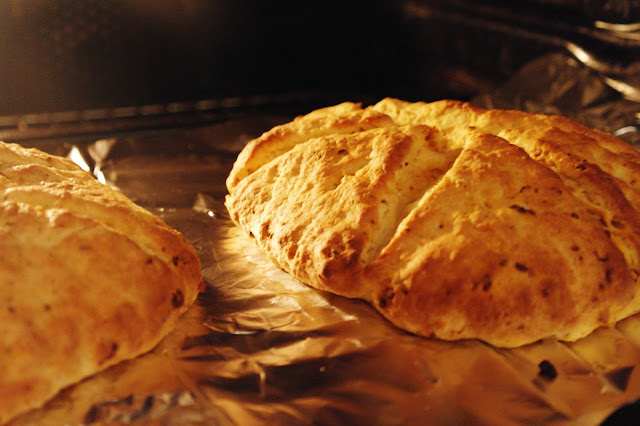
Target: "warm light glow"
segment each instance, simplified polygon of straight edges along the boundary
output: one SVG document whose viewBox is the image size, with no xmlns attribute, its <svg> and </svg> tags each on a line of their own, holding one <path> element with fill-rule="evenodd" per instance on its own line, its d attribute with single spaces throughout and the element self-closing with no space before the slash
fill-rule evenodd
<svg viewBox="0 0 640 426">
<path fill-rule="evenodd" d="M 97 169 L 96 169 L 94 173 L 95 177 L 96 175 L 97 180 L 103 184 L 107 185 L 107 181 L 105 176 L 103 172 L 101 170 Z"/>
<path fill-rule="evenodd" d="M 72 161 L 82 168 L 84 170 L 88 172 L 90 171 L 90 166 L 88 165 L 79 149 L 75 146 L 73 147 L 72 147 L 67 157 Z"/>
</svg>

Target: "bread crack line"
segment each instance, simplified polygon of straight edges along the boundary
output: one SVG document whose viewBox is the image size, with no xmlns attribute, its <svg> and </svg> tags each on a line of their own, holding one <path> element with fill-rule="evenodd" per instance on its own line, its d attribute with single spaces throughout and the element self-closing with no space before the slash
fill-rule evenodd
<svg viewBox="0 0 640 426">
<path fill-rule="evenodd" d="M 356 104 L 343 104 L 314 112 L 272 130 L 249 144 L 237 160 L 228 182 L 227 206 L 233 220 L 248 232 L 275 263 L 306 284 L 341 295 L 366 299 L 394 324 L 410 332 L 445 339 L 478 338 L 499 346 L 517 346 L 547 337 L 569 340 L 579 339 L 600 326 L 612 324 L 640 309 L 640 293 L 637 289 L 640 266 L 640 193 L 635 176 L 640 175 L 640 156 L 623 142 L 566 119 L 511 111 L 488 111 L 459 102 L 408 103 L 389 98 L 361 111 Z"/>
</svg>

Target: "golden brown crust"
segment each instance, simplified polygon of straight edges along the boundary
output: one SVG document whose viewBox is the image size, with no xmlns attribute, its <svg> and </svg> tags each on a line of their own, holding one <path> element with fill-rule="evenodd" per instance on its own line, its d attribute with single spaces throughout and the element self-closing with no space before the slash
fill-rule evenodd
<svg viewBox="0 0 640 426">
<path fill-rule="evenodd" d="M 425 197 L 400 226 L 394 238 L 378 258 L 369 264 L 366 279 L 375 286 L 370 298 L 391 321 L 411 331 L 446 339 L 477 338 L 502 346 L 516 346 L 549 336 L 573 341 L 610 320 L 609 305 L 625 306 L 634 296 L 633 282 L 621 251 L 605 236 L 602 225 L 581 202 L 568 194 L 568 190 L 553 172 L 532 160 L 519 149 L 498 138 L 483 134 L 470 142 L 438 186 Z"/>
<path fill-rule="evenodd" d="M 376 117 L 373 129 L 354 125 L 331 132 L 332 123 L 341 123 L 340 112 L 322 109 L 282 127 L 296 135 L 279 144 L 272 130 L 254 144 L 267 140 L 281 149 L 267 161 L 255 160 L 256 169 L 245 167 L 255 148 L 251 144 L 234 167 L 236 180 L 226 201 L 233 220 L 246 230 L 278 265 L 302 281 L 317 288 L 370 301 L 390 321 L 410 332 L 447 339 L 478 338 L 498 346 L 517 346 L 550 337 L 573 341 L 640 310 L 640 185 L 640 153 L 608 134 L 589 129 L 569 119 L 513 111 L 485 110 L 456 100 L 417 104 L 388 98 L 369 108 L 345 112 L 346 117 Z M 306 123 L 323 122 L 322 131 L 307 137 Z"/>
<path fill-rule="evenodd" d="M 385 121 L 391 123 L 390 117 L 371 110 L 360 110 L 360 104 L 346 102 L 335 106 L 320 109 L 303 116 L 297 117 L 293 122 L 276 127 L 249 143 L 240 154 L 227 180 L 227 187 L 231 190 L 245 177 L 257 170 L 265 164 L 291 149 L 296 145 L 312 138 L 336 134 L 349 134 L 383 125 Z"/>
<path fill-rule="evenodd" d="M 182 236 L 150 213 L 134 204 L 120 193 L 101 184 L 68 160 L 0 142 L 0 254 L 0 322 L 3 337 L 0 341 L 0 368 L 4 372 L 0 384 L 0 423 L 18 413 L 39 406 L 64 387 L 122 360 L 134 357 L 153 348 L 174 325 L 178 318 L 195 300 L 201 281 L 199 261 L 193 248 Z"/>
</svg>

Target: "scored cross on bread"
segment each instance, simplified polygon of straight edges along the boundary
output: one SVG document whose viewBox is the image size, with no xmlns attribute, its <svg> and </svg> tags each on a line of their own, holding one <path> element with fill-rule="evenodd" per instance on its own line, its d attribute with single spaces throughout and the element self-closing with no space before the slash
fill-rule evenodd
<svg viewBox="0 0 640 426">
<path fill-rule="evenodd" d="M 238 158 L 227 182 L 229 193 L 226 204 L 233 221 L 243 228 L 278 266 L 308 285 L 349 297 L 366 299 L 394 324 L 413 333 L 450 340 L 477 338 L 497 346 L 514 347 L 548 337 L 575 341 L 599 327 L 612 324 L 640 310 L 639 282 L 640 256 L 640 154 L 623 141 L 565 118 L 512 111 L 486 110 L 461 102 L 410 103 L 386 98 L 367 109 L 351 102 L 321 109 L 277 127 L 249 143 Z"/>
</svg>

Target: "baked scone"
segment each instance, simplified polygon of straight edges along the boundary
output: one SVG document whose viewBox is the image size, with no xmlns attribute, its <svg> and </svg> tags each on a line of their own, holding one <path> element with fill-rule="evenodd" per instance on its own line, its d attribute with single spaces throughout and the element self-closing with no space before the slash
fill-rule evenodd
<svg viewBox="0 0 640 426">
<path fill-rule="evenodd" d="M 37 150 L 0 142 L 0 372 L 0 424 L 17 414 L 39 406 L 63 388 L 118 362 L 151 350 L 174 326 L 178 318 L 194 302 L 202 283 L 199 260 L 194 249 L 185 238 L 148 211 L 136 205 L 122 194 L 100 183 L 69 160 L 49 155 Z"/>
<path fill-rule="evenodd" d="M 311 287 L 368 301 L 395 325 L 413 333 L 449 340 L 476 338 L 500 347 L 515 347 L 546 338 L 574 341 L 602 326 L 610 326 L 640 310 L 640 153 L 624 142 L 608 134 L 585 127 L 567 118 L 501 110 L 486 110 L 458 101 L 412 103 L 386 98 L 367 109 L 351 102 L 321 109 L 277 127 L 250 142 L 237 159 L 227 181 L 227 207 L 233 221 L 245 230 L 277 265 Z"/>
</svg>

